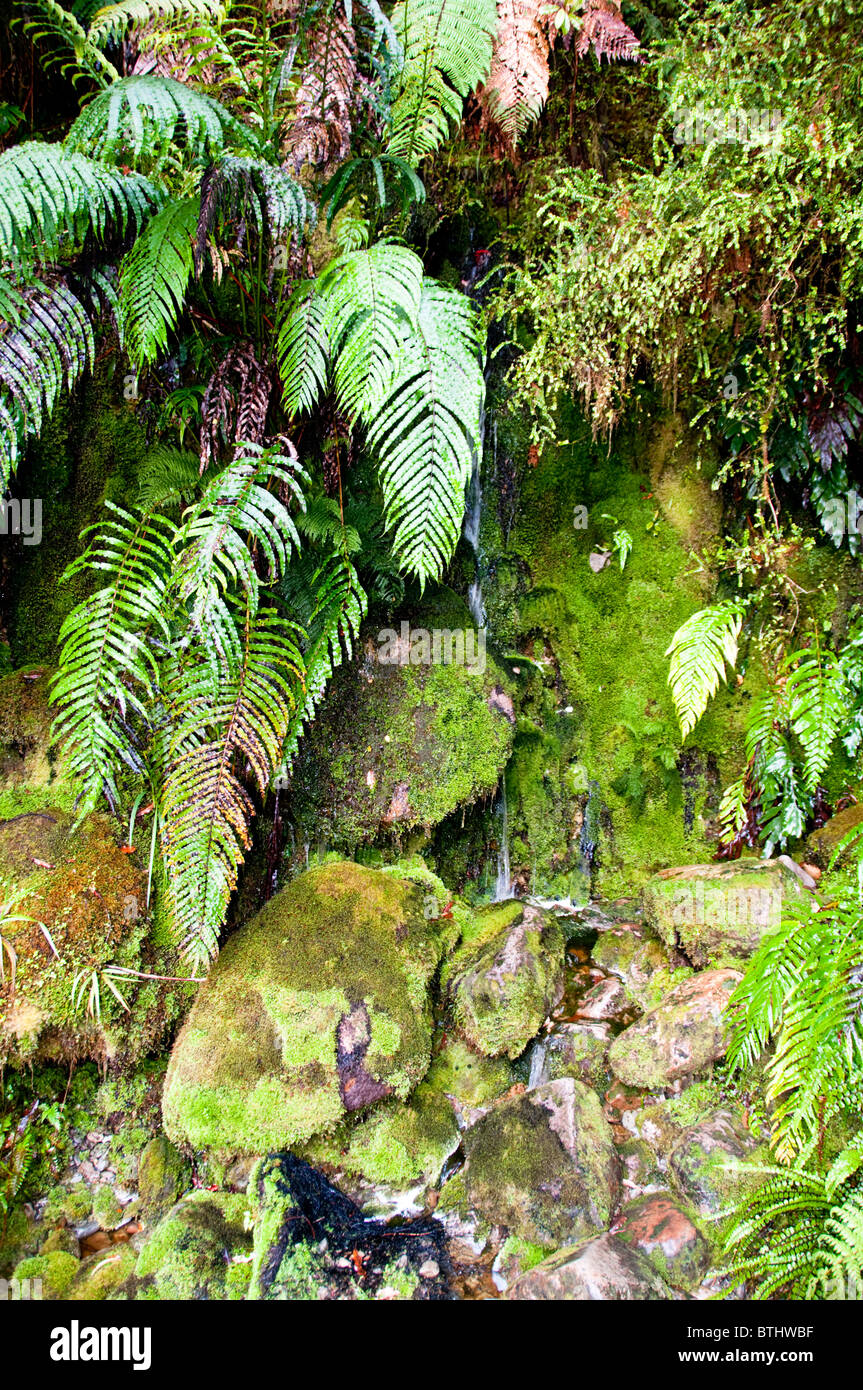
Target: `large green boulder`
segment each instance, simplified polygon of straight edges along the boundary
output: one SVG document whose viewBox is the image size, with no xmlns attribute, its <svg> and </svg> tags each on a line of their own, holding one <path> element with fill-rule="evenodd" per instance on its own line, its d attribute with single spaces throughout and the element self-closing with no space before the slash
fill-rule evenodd
<svg viewBox="0 0 863 1390">
<path fill-rule="evenodd" d="M 140 1252 L 135 1267 L 135 1298 L 188 1301 L 199 1300 L 234 1300 L 245 1298 L 249 1282 L 252 1239 L 247 1230 L 246 1213 L 248 1205 L 245 1196 L 201 1190 L 187 1195 L 168 1212 L 155 1228 Z"/>
<path fill-rule="evenodd" d="M 698 864 L 666 869 L 652 877 L 641 891 L 645 920 L 655 930 L 668 947 L 680 949 L 693 965 L 700 968 L 709 965 L 734 966 L 746 961 L 758 947 L 763 937 L 780 928 L 783 914 L 792 906 L 803 903 L 810 895 L 805 883 L 814 886 L 811 879 L 785 856 L 771 861 L 745 860 L 728 863 Z"/>
<path fill-rule="evenodd" d="M 726 1044 L 725 1012 L 730 995 L 741 978 L 739 972 L 727 969 L 706 971 L 685 980 L 670 991 L 659 1005 L 618 1035 L 609 1049 L 609 1061 L 615 1075 L 627 1085 L 655 1090 L 696 1074 L 724 1055 Z"/>
<path fill-rule="evenodd" d="M 560 924 L 550 912 L 512 900 L 477 913 L 461 945 L 446 966 L 441 983 L 451 1003 L 457 1028 L 474 1048 L 489 1056 L 505 1055 L 517 1058 L 562 996 L 564 976 L 564 935 Z"/>
<path fill-rule="evenodd" d="M 426 917 L 424 887 L 390 873 L 339 861 L 310 870 L 276 895 L 257 916 L 231 937 L 205 982 L 174 1047 L 164 1089 L 163 1110 L 166 1134 L 175 1142 L 225 1153 L 261 1154 L 289 1146 L 330 1129 L 347 1114 L 364 1110 L 385 1097 L 405 1098 L 429 1069 L 432 1025 L 428 986 L 453 933 L 454 922 L 443 916 Z"/>
</svg>

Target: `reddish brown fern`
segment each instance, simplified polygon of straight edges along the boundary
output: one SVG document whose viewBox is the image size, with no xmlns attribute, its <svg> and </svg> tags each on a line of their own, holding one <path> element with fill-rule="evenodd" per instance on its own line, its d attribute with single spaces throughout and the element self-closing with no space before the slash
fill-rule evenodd
<svg viewBox="0 0 863 1390">
<path fill-rule="evenodd" d="M 538 117 L 547 99 L 549 86 L 549 54 L 552 38 L 545 0 L 498 0 L 498 26 L 491 68 L 485 88 L 484 99 L 490 114 L 512 139 L 517 139 L 528 125 Z"/>
<path fill-rule="evenodd" d="M 354 111 L 363 86 L 356 64 L 356 41 L 352 29 L 341 13 L 333 12 L 312 38 L 306 63 L 302 68 L 295 98 L 295 117 L 288 133 L 286 151 L 297 170 L 307 162 L 320 166 L 348 158 Z"/>
<path fill-rule="evenodd" d="M 638 38 L 622 18 L 619 5 L 613 0 L 584 0 L 584 18 L 575 46 L 575 52 L 580 55 L 586 54 L 591 47 L 600 62 L 604 56 L 609 61 L 641 61 L 641 56 Z"/>
</svg>

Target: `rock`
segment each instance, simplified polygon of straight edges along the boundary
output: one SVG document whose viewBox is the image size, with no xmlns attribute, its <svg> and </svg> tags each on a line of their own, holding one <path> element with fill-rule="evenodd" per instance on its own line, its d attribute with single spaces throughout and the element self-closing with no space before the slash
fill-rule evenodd
<svg viewBox="0 0 863 1390">
<path fill-rule="evenodd" d="M 611 1076 L 608 1060 L 609 1037 L 605 1034 L 597 1035 L 580 1023 L 557 1024 L 554 1032 L 535 1041 L 530 1054 L 530 1087 L 568 1076 L 598 1091 L 605 1091 Z"/>
<path fill-rule="evenodd" d="M 130 1242 L 119 1242 L 107 1251 L 100 1251 L 82 1260 L 65 1294 L 66 1300 L 91 1302 L 130 1297 L 129 1293 L 123 1290 L 123 1286 L 134 1274 L 139 1254 Z"/>
<path fill-rule="evenodd" d="M 856 803 L 835 814 L 822 826 L 811 833 L 806 841 L 807 854 L 819 868 L 826 869 L 842 840 L 863 823 L 863 803 Z M 851 855 L 850 850 L 846 850 L 840 858 L 840 862 L 845 862 Z"/>
<path fill-rule="evenodd" d="M 562 997 L 564 973 L 564 936 L 557 918 L 539 908 L 512 901 L 477 912 L 473 926 L 444 969 L 441 985 L 452 1004 L 456 1026 L 472 1046 L 489 1056 L 518 1056 Z"/>
<path fill-rule="evenodd" d="M 765 936 L 780 927 L 783 910 L 806 899 L 808 893 L 798 874 L 779 859 L 766 861 L 744 860 L 714 864 L 699 864 L 663 870 L 648 881 L 641 893 L 645 919 L 669 947 L 681 949 L 694 967 L 736 965 L 748 960 Z"/>
<path fill-rule="evenodd" d="M 18 818 L 23 813 L 49 811 L 71 811 L 76 792 L 50 746 L 50 731 L 53 714 L 48 702 L 50 671 L 41 665 L 19 669 L 0 678 L 0 819 L 10 820 Z"/>
<path fill-rule="evenodd" d="M 41 1296 L 47 1300 L 61 1300 L 65 1298 L 68 1289 L 78 1269 L 78 1260 L 68 1252 L 55 1251 L 50 1253 L 26 1258 L 17 1265 L 12 1276 L 16 1281 L 33 1280 L 41 1280 Z"/>
<path fill-rule="evenodd" d="M 503 1225 L 518 1237 L 549 1249 L 570 1242 L 607 1226 L 618 1195 L 618 1171 L 612 1136 L 596 1095 L 581 1083 L 565 1077 L 503 1101 L 463 1135 L 466 1164 L 442 1189 L 440 1209 L 476 1210 L 489 1222 Z"/>
<path fill-rule="evenodd" d="M 665 1300 L 671 1297 L 670 1290 L 643 1255 L 614 1236 L 607 1235 L 560 1250 L 517 1279 L 505 1296 L 511 1300 L 556 1301 L 612 1301 Z"/>
<path fill-rule="evenodd" d="M 705 1119 L 685 1130 L 670 1152 L 669 1167 L 679 1191 L 692 1202 L 697 1212 L 704 1217 L 715 1215 L 740 1199 L 745 1193 L 765 1179 L 757 1172 L 758 1144 L 736 1115 L 727 1110 L 718 1110 Z"/>
<path fill-rule="evenodd" d="M 110 1231 L 115 1230 L 123 1220 L 123 1210 L 110 1186 L 101 1184 L 95 1191 L 93 1201 L 93 1215 L 101 1230 Z"/>
<path fill-rule="evenodd" d="M 189 1162 L 164 1135 L 159 1135 L 149 1141 L 139 1157 L 138 1180 L 142 1214 L 149 1221 L 160 1218 L 172 1207 L 191 1184 L 192 1172 Z"/>
<path fill-rule="evenodd" d="M 364 1110 L 387 1096 L 406 1097 L 427 1070 L 432 1050 L 428 984 L 452 935 L 453 921 L 425 917 L 422 888 L 396 876 L 344 861 L 310 870 L 276 895 L 255 918 L 230 938 L 206 980 L 173 1050 L 163 1093 L 164 1130 L 173 1141 L 233 1154 L 269 1152 L 327 1131 L 348 1113 Z"/>
<path fill-rule="evenodd" d="M 652 934 L 644 935 L 640 930 L 613 928 L 601 933 L 592 951 L 593 958 L 597 965 L 618 977 L 622 982 L 628 997 L 642 1010 L 649 1010 L 657 1005 L 669 990 L 692 974 L 690 967 L 672 965 L 664 948 Z"/>
<path fill-rule="evenodd" d="M 247 1204 L 244 1196 L 199 1190 L 187 1195 L 168 1212 L 155 1228 L 137 1258 L 134 1278 L 145 1286 L 145 1296 L 162 1300 L 241 1299 L 245 1297 L 249 1281 L 252 1238 L 243 1225 Z"/>
<path fill-rule="evenodd" d="M 726 1043 L 725 1009 L 730 995 L 741 976 L 737 971 L 726 969 L 706 971 L 686 980 L 669 992 L 658 1006 L 624 1031 L 614 1040 L 609 1051 L 609 1061 L 616 1076 L 626 1084 L 651 1089 L 660 1089 L 679 1079 L 694 1075 L 724 1054 Z"/>
<path fill-rule="evenodd" d="M 656 1155 L 647 1142 L 636 1137 L 619 1144 L 617 1150 L 621 1171 L 621 1183 L 624 1196 L 631 1199 L 644 1195 L 646 1191 L 664 1187 L 666 1183 L 658 1163 Z"/>
<path fill-rule="evenodd" d="M 601 1020 L 612 1018 L 625 1010 L 627 1002 L 625 992 L 619 980 L 610 978 L 598 982 L 586 991 L 579 1004 L 577 1011 L 578 1017 L 590 1020 Z"/>
<path fill-rule="evenodd" d="M 302 1158 L 317 1165 L 325 1164 L 361 1178 L 374 1185 L 399 1190 L 436 1183 L 447 1159 L 458 1147 L 460 1135 L 454 1110 L 447 1098 L 428 1089 L 424 1081 L 407 1102 L 396 1100 L 385 1101 L 370 1112 L 338 1127 L 332 1135 L 312 1140 L 300 1150 Z"/>
<path fill-rule="evenodd" d="M 623 1206 L 621 1217 L 622 1223 L 615 1230 L 618 1239 L 643 1254 L 669 1285 L 687 1290 L 698 1285 L 708 1270 L 711 1260 L 711 1247 L 684 1204 L 670 1193 L 659 1192 L 644 1196 Z"/>
<path fill-rule="evenodd" d="M 492 1103 L 511 1087 L 516 1078 L 509 1062 L 503 1058 L 491 1058 L 475 1051 L 463 1039 L 448 1034 L 422 1083 L 421 1090 L 445 1096 L 452 1107 L 460 1126 L 466 1128 L 487 1112 Z"/>
<path fill-rule="evenodd" d="M 364 628 L 360 662 L 343 662 L 328 685 L 327 700 L 303 739 L 291 773 L 291 819 L 299 826 L 298 842 L 325 840 L 328 845 L 351 851 L 358 843 L 375 841 L 384 826 L 404 830 L 433 827 L 458 808 L 494 793 L 512 748 L 515 720 L 510 677 L 478 643 L 476 626 L 465 604 L 451 591 L 443 588 L 426 597 L 414 612 L 391 620 L 393 626 Z M 436 660 L 434 638 L 441 648 Z"/>
</svg>

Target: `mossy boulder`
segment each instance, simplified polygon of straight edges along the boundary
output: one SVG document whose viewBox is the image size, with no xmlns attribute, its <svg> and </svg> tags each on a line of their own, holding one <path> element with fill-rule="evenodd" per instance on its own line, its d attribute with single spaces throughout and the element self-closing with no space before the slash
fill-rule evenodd
<svg viewBox="0 0 863 1390">
<path fill-rule="evenodd" d="M 728 969 L 705 971 L 675 986 L 658 1006 L 619 1034 L 610 1047 L 609 1060 L 614 1074 L 627 1085 L 655 1090 L 694 1075 L 724 1055 L 726 1044 L 725 1013 L 730 995 L 741 978 L 740 972 Z"/>
<path fill-rule="evenodd" d="M 499 1057 L 491 1058 L 477 1052 L 462 1039 L 452 1034 L 447 1034 L 422 1084 L 422 1091 L 445 1097 L 452 1107 L 461 1126 L 468 1126 L 486 1112 L 493 1102 L 509 1089 L 515 1080 L 514 1071 L 506 1059 Z"/>
<path fill-rule="evenodd" d="M 630 927 L 610 929 L 601 933 L 591 953 L 596 964 L 621 980 L 627 995 L 641 1010 L 648 1010 L 656 1006 L 672 987 L 691 975 L 691 969 L 684 965 L 673 965 L 664 947 L 649 931 Z"/>
<path fill-rule="evenodd" d="M 172 1207 L 191 1183 L 192 1172 L 190 1163 L 164 1135 L 157 1135 L 147 1143 L 140 1155 L 138 1166 L 137 1180 L 142 1212 L 147 1221 L 159 1217 Z"/>
<path fill-rule="evenodd" d="M 521 1276 L 508 1291 L 506 1297 L 512 1300 L 551 1301 L 625 1301 L 664 1300 L 672 1297 L 671 1291 L 644 1255 L 615 1236 L 608 1234 L 572 1245 L 557 1252 Z"/>
<path fill-rule="evenodd" d="M 681 1133 L 669 1155 L 669 1170 L 680 1193 L 693 1204 L 697 1212 L 706 1217 L 714 1216 L 724 1211 L 766 1179 L 758 1170 L 761 1162 L 770 1162 L 771 1158 L 747 1129 L 739 1116 L 729 1109 L 719 1109 Z"/>
<path fill-rule="evenodd" d="M 785 856 L 770 861 L 744 860 L 728 863 L 687 865 L 662 871 L 643 886 L 642 897 L 645 920 L 670 948 L 679 948 L 695 967 L 741 965 L 755 952 L 764 936 L 780 928 L 783 913 L 811 896 Z"/>
<path fill-rule="evenodd" d="M 686 1290 L 696 1287 L 706 1274 L 711 1262 L 711 1245 L 697 1224 L 693 1213 L 681 1199 L 668 1192 L 646 1195 L 624 1205 L 615 1233 L 622 1242 L 643 1254 L 664 1280 L 673 1287 Z"/>
<path fill-rule="evenodd" d="M 124 1298 L 129 1296 L 123 1287 L 133 1278 L 138 1260 L 138 1252 L 130 1242 L 119 1242 L 108 1250 L 99 1251 L 81 1261 L 73 1279 L 69 1285 L 65 1296 L 68 1301 L 90 1302 Z"/>
<path fill-rule="evenodd" d="M 135 1266 L 136 1297 L 164 1300 L 243 1299 L 248 1287 L 252 1238 L 245 1228 L 245 1216 L 248 1204 L 244 1196 L 217 1192 L 197 1191 L 189 1194 L 176 1204 L 155 1228 L 141 1250 Z"/>
<path fill-rule="evenodd" d="M 117 1199 L 112 1187 L 107 1184 L 101 1184 L 95 1191 L 93 1198 L 93 1217 L 104 1231 L 113 1231 L 121 1224 L 123 1217 L 123 1208 Z"/>
<path fill-rule="evenodd" d="M 118 965 L 153 973 L 177 974 L 172 944 L 157 914 L 146 912 L 146 874 L 137 856 L 121 851 L 115 826 L 107 816 L 93 813 L 73 832 L 69 816 L 57 810 L 25 813 L 11 821 L 0 821 L 0 858 L 10 865 L 26 895 L 17 910 L 25 919 L 3 928 L 17 954 L 16 990 L 0 990 L 0 1057 L 16 1062 L 35 1059 L 69 1062 L 87 1058 L 126 1066 L 156 1047 L 185 1004 L 189 988 L 169 982 L 129 977 L 119 986 L 129 1008 L 124 1011 L 100 975 L 105 966 Z M 100 1011 L 85 1009 L 94 973 L 100 996 Z M 75 998 L 76 980 L 83 983 L 82 1003 Z"/>
<path fill-rule="evenodd" d="M 415 611 L 366 632 L 357 661 L 340 666 L 328 688 L 327 701 L 305 738 L 292 772 L 290 793 L 291 815 L 308 839 L 351 850 L 385 835 L 432 828 L 453 811 L 494 792 L 511 751 L 515 718 L 509 678 L 483 646 L 481 661 L 476 646 L 459 660 L 459 646 L 451 647 L 449 634 L 475 634 L 475 625 L 466 607 L 450 590 L 440 590 Z M 439 659 L 433 638 L 439 633 Z"/>
<path fill-rule="evenodd" d="M 55 1251 L 50 1253 L 33 1256 L 23 1260 L 15 1268 L 13 1278 L 20 1282 L 26 1280 L 41 1280 L 42 1298 L 49 1300 L 64 1299 L 79 1266 L 78 1260 L 69 1252 Z"/>
<path fill-rule="evenodd" d="M 351 1125 L 346 1123 L 330 1136 L 311 1141 L 302 1151 L 302 1156 L 312 1163 L 324 1164 L 377 1186 L 400 1190 L 437 1183 L 446 1160 L 459 1145 L 459 1128 L 453 1108 L 446 1096 L 438 1094 L 423 1082 L 408 1101 L 386 1100 Z"/>
<path fill-rule="evenodd" d="M 562 996 L 564 971 L 564 935 L 558 919 L 540 908 L 513 901 L 493 906 L 477 913 L 470 931 L 443 970 L 442 986 L 451 1004 L 456 1026 L 472 1046 L 489 1056 L 518 1057 Z"/>
<path fill-rule="evenodd" d="M 591 1030 L 591 1026 L 577 1023 L 558 1024 L 553 1033 L 535 1041 L 529 1054 L 530 1062 L 529 1076 L 532 1085 L 536 1085 L 569 1076 L 599 1091 L 606 1091 L 611 1079 L 611 1073 L 608 1061 L 609 1038 Z"/>
<path fill-rule="evenodd" d="M 166 1134 L 175 1142 L 227 1153 L 263 1154 L 331 1130 L 345 1115 L 362 1110 L 391 1095 L 404 1100 L 429 1068 L 432 1030 L 428 993 L 429 982 L 451 940 L 453 923 L 442 917 L 426 917 L 422 887 L 397 876 L 341 860 L 310 870 L 276 895 L 257 916 L 230 938 L 203 986 L 173 1049 L 162 1098 Z"/>
<path fill-rule="evenodd" d="M 809 859 L 818 867 L 827 869 L 836 851 L 844 838 L 863 824 L 863 803 L 855 803 L 839 812 L 828 820 L 825 824 L 812 832 L 806 842 L 806 852 Z M 850 849 L 841 856 L 840 863 L 851 857 Z"/>
<path fill-rule="evenodd" d="M 463 1135 L 466 1164 L 444 1187 L 439 1206 L 463 1214 L 473 1210 L 491 1223 L 502 1225 L 515 1235 L 549 1250 L 606 1227 L 618 1197 L 618 1168 L 610 1127 L 603 1115 L 598 1097 L 583 1084 L 565 1077 L 502 1101 Z"/>
<path fill-rule="evenodd" d="M 636 1141 L 644 1142 L 664 1167 L 671 1149 L 685 1131 L 709 1116 L 717 1107 L 721 1099 L 721 1087 L 710 1079 L 691 1083 L 678 1095 L 654 1101 L 641 1107 L 627 1110 L 623 1113 L 622 1123 L 634 1136 Z"/>
</svg>

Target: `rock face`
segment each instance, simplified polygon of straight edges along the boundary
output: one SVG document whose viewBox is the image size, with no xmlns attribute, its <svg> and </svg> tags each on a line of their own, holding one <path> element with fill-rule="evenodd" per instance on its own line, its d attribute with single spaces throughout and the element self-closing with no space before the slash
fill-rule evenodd
<svg viewBox="0 0 863 1390">
<path fill-rule="evenodd" d="M 655 937 L 633 927 L 625 928 L 611 928 L 601 933 L 592 952 L 595 963 L 619 978 L 629 998 L 643 1010 L 648 1010 L 656 1006 L 672 986 L 679 983 L 691 973 L 687 966 L 672 967 L 665 949 Z"/>
<path fill-rule="evenodd" d="M 466 1165 L 444 1188 L 440 1209 L 475 1210 L 490 1222 L 505 1226 L 515 1235 L 546 1248 L 560 1247 L 607 1226 L 618 1195 L 618 1169 L 611 1131 L 603 1115 L 598 1097 L 583 1084 L 565 1077 L 502 1102 L 463 1135 Z"/>
<path fill-rule="evenodd" d="M 700 864 L 662 870 L 644 886 L 642 897 L 645 919 L 669 947 L 679 947 L 695 967 L 735 965 L 748 960 L 764 936 L 780 927 L 783 910 L 808 896 L 802 880 L 783 859 L 767 861 L 743 860 L 732 863 Z"/>
<path fill-rule="evenodd" d="M 863 804 L 856 803 L 835 814 L 822 826 L 811 833 L 806 842 L 807 853 L 812 862 L 821 869 L 826 869 L 842 840 L 863 823 Z M 849 851 L 843 851 L 842 860 L 850 857 Z"/>
<path fill-rule="evenodd" d="M 647 1195 L 623 1207 L 623 1224 L 616 1234 L 620 1240 L 646 1257 L 661 1276 L 672 1286 L 687 1289 L 695 1287 L 707 1272 L 711 1257 L 711 1247 L 682 1202 L 671 1194 L 659 1192 Z"/>
<path fill-rule="evenodd" d="M 669 1289 L 642 1254 L 614 1236 L 606 1235 L 559 1251 L 520 1277 L 509 1290 L 506 1296 L 509 1300 L 586 1301 L 626 1301 L 667 1299 L 671 1297 Z"/>
<path fill-rule="evenodd" d="M 432 1028 L 426 989 L 453 931 L 453 922 L 423 915 L 423 888 L 393 875 L 340 861 L 310 871 L 275 896 L 253 920 L 232 936 L 204 984 L 174 1047 L 164 1089 L 163 1110 L 166 1131 L 173 1140 L 230 1153 L 262 1154 L 326 1131 L 347 1113 L 361 1111 L 387 1096 L 406 1097 L 428 1069 Z"/>
<path fill-rule="evenodd" d="M 562 996 L 564 971 L 564 940 L 561 926 L 550 913 L 513 901 L 478 912 L 470 935 L 445 967 L 442 983 L 452 1004 L 456 1026 L 472 1046 L 488 1056 L 518 1056 Z"/>
<path fill-rule="evenodd" d="M 738 972 L 726 969 L 706 971 L 682 982 L 671 991 L 658 1006 L 624 1031 L 614 1041 L 609 1052 L 609 1061 L 616 1076 L 627 1085 L 656 1089 L 696 1073 L 724 1054 L 726 1044 L 724 1014 L 730 994 L 742 976 Z"/>
</svg>

